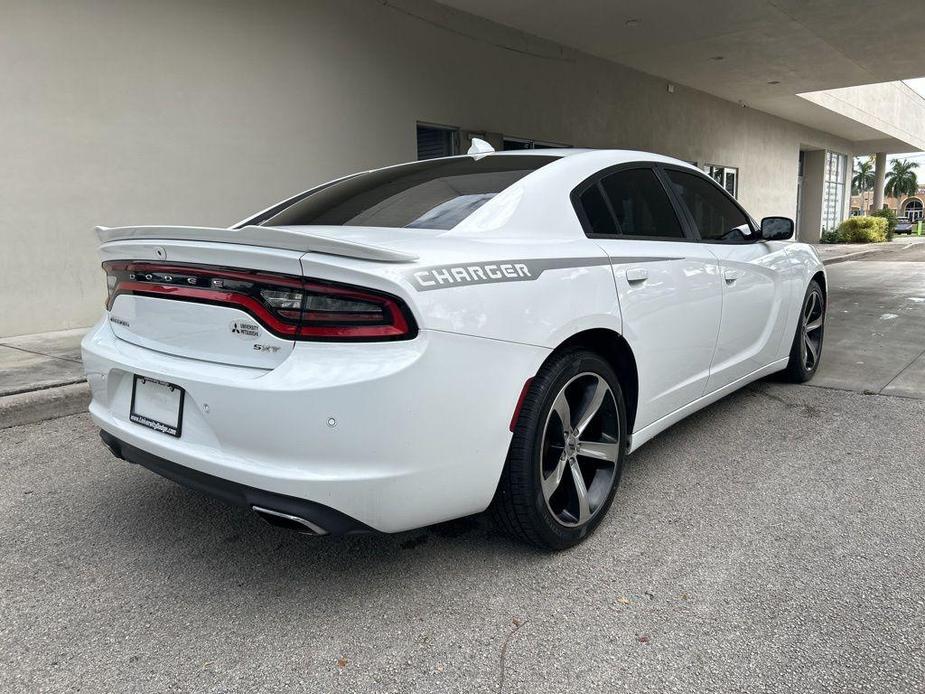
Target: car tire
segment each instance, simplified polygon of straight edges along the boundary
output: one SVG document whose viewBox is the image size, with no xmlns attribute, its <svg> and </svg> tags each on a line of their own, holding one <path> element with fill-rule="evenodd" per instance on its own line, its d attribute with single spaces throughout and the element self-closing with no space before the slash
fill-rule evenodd
<svg viewBox="0 0 925 694">
<path fill-rule="evenodd" d="M 809 284 L 802 304 L 797 326 L 791 347 L 788 364 L 784 371 L 785 378 L 794 383 L 803 383 L 809 381 L 815 374 L 821 358 L 825 324 L 826 306 L 826 296 L 817 280 L 812 280 Z"/>
<path fill-rule="evenodd" d="M 509 452 L 491 508 L 496 523 L 511 536 L 547 550 L 562 550 L 581 542 L 599 525 L 611 504 L 621 476 L 626 452 L 626 414 L 622 389 L 613 368 L 596 352 L 575 348 L 553 355 L 532 380 L 518 413 Z"/>
</svg>

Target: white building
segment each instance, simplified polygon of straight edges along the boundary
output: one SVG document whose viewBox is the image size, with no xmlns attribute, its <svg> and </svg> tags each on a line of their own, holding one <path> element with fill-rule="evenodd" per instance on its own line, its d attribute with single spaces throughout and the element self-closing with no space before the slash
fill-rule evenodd
<svg viewBox="0 0 925 694">
<path fill-rule="evenodd" d="M 137 224 L 225 225 L 325 179 L 352 171 L 433 155 L 463 151 L 474 134 L 500 147 L 539 147 L 548 144 L 651 150 L 694 162 L 713 172 L 756 216 L 779 214 L 797 217 L 801 239 L 813 241 L 847 214 L 851 155 L 925 150 L 925 100 L 897 80 L 925 75 L 925 42 L 904 41 L 896 51 L 894 27 L 918 22 L 921 7 L 917 0 L 884 0 L 877 8 L 890 22 L 869 22 L 870 3 L 857 0 L 737 0 L 628 0 L 619 3 L 504 0 L 227 0 L 68 0 L 0 0 L 0 89 L 4 104 L 0 111 L 0 336 L 88 325 L 100 315 L 104 291 L 92 227 Z"/>
</svg>

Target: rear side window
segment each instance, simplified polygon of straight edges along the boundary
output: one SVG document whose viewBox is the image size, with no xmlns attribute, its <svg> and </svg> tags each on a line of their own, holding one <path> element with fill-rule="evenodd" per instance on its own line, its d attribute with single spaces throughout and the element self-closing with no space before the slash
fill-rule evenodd
<svg viewBox="0 0 925 694">
<path fill-rule="evenodd" d="M 658 238 L 684 238 L 683 230 L 664 189 L 652 169 L 635 169 L 614 173 L 602 179 L 601 185 L 614 213 L 618 234 L 628 236 Z"/>
<path fill-rule="evenodd" d="M 752 229 L 748 217 L 722 192 L 715 187 L 710 181 L 699 175 L 669 169 L 667 173 L 675 190 L 690 212 L 702 239 L 708 241 L 722 241 L 743 242 L 751 239 Z"/>
<path fill-rule="evenodd" d="M 616 235 L 617 231 L 614 220 L 608 208 L 598 184 L 593 184 L 580 195 L 580 202 L 589 226 L 591 233 L 598 235 Z"/>
<path fill-rule="evenodd" d="M 496 195 L 530 173 L 555 160 L 559 157 L 526 155 L 493 155 L 476 159 L 469 157 L 424 161 L 361 174 L 331 185 L 298 201 L 264 221 L 266 226 L 327 225 L 402 228 L 451 229 Z"/>
</svg>

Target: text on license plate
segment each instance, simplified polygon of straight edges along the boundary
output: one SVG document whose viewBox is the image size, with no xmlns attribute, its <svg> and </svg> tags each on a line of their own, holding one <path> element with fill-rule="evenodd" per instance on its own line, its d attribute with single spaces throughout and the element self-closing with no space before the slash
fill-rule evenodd
<svg viewBox="0 0 925 694">
<path fill-rule="evenodd" d="M 134 377 L 132 398 L 129 417 L 132 422 L 175 437 L 180 437 L 184 396 L 184 390 L 178 386 L 157 380 L 135 375 Z"/>
</svg>

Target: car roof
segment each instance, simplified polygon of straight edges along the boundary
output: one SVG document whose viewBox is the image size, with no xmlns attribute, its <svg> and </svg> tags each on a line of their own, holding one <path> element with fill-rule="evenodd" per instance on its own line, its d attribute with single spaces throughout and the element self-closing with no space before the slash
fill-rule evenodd
<svg viewBox="0 0 925 694">
<path fill-rule="evenodd" d="M 597 150 L 586 148 L 579 148 L 560 147 L 556 148 L 523 149 L 515 150 L 504 150 L 492 152 L 482 155 L 474 155 L 477 156 L 550 156 L 561 157 L 572 156 Z M 474 156 L 464 154 L 458 156 Z"/>
<path fill-rule="evenodd" d="M 639 150 L 621 149 L 567 148 L 544 148 L 542 149 L 518 150 L 505 150 L 473 155 L 465 154 L 443 157 L 444 159 L 459 158 L 471 156 L 479 157 L 518 156 L 537 156 L 563 158 L 582 157 L 580 158 L 612 159 L 614 163 L 638 161 L 656 161 L 675 164 L 696 169 L 690 162 L 673 157 L 653 152 Z"/>
<path fill-rule="evenodd" d="M 535 238 L 538 230 L 543 230 L 544 237 L 585 238 L 570 196 L 582 182 L 604 170 L 625 164 L 646 163 L 660 163 L 686 169 L 701 176 L 707 176 L 689 162 L 659 154 L 637 150 L 568 148 L 552 150 L 522 150 L 471 155 L 477 158 L 517 156 L 523 157 L 542 156 L 554 159 L 525 176 L 509 189 L 518 191 L 505 200 L 504 214 L 498 215 L 498 228 L 503 225 L 507 233 Z M 456 233 L 484 233 L 485 227 L 471 228 L 465 221 L 452 230 Z M 485 209 L 489 209 L 505 197 L 503 193 L 487 203 Z M 516 200 L 516 205 L 508 205 L 511 199 Z"/>
</svg>

